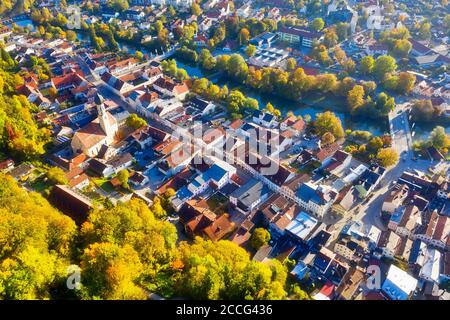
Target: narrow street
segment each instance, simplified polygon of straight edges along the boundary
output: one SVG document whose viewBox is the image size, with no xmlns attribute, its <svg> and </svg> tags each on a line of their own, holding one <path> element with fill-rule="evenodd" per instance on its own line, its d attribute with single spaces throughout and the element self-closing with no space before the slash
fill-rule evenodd
<svg viewBox="0 0 450 320">
<path fill-rule="evenodd" d="M 395 110 L 389 114 L 389 123 L 392 140 L 392 148 L 397 151 L 400 157 L 399 162 L 393 167 L 388 170 L 380 183 L 378 189 L 374 190 L 370 200 L 363 205 L 358 207 L 351 211 L 352 216 L 352 220 L 358 221 L 362 221 L 367 228 L 373 225 L 382 230 L 386 230 L 386 226 L 382 222 L 380 218 L 382 206 L 386 195 L 393 182 L 398 180 L 402 174 L 406 171 L 416 170 L 425 172 L 432 163 L 428 160 L 413 160 L 412 139 L 408 119 L 408 110 L 409 104 L 405 103 L 396 106 Z"/>
</svg>

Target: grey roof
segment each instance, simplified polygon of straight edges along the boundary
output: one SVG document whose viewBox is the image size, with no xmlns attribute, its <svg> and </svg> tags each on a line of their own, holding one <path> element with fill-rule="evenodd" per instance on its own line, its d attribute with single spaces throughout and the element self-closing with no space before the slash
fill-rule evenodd
<svg viewBox="0 0 450 320">
<path fill-rule="evenodd" d="M 205 110 L 208 106 L 211 103 L 207 101 L 199 98 L 198 97 L 194 97 L 190 102 L 192 106 L 197 108 L 201 110 Z"/>
<path fill-rule="evenodd" d="M 424 64 L 433 63 L 439 58 L 439 54 L 436 54 L 432 55 L 427 55 L 416 57 L 415 58 L 416 62 L 419 64 Z"/>
<path fill-rule="evenodd" d="M 270 192 L 267 186 L 265 186 L 262 182 L 255 179 L 251 179 L 245 184 L 241 187 L 234 191 L 230 196 L 238 199 L 239 202 L 246 207 L 250 207 L 252 203 L 253 203 L 264 196 Z"/>
</svg>

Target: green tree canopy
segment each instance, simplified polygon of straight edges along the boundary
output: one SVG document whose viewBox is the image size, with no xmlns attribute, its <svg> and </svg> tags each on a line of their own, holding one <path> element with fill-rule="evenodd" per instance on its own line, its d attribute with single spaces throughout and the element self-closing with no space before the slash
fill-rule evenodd
<svg viewBox="0 0 450 320">
<path fill-rule="evenodd" d="M 394 149 L 390 148 L 383 148 L 379 150 L 377 154 L 377 158 L 381 165 L 385 167 L 389 167 L 394 165 L 398 162 L 399 158 L 399 155 Z"/>
<path fill-rule="evenodd" d="M 43 299 L 50 298 L 52 288 L 65 281 L 65 272 L 68 265 L 68 259 L 71 255 L 73 240 L 76 233 L 76 226 L 73 220 L 57 211 L 40 195 L 36 193 L 30 193 L 18 186 L 13 178 L 0 173 L 0 299 Z"/>
<path fill-rule="evenodd" d="M 46 175 L 49 180 L 54 184 L 60 184 L 64 185 L 68 184 L 68 180 L 65 173 L 61 168 L 57 167 L 53 167 L 49 169 L 48 168 Z"/>
<path fill-rule="evenodd" d="M 147 124 L 146 120 L 141 118 L 137 115 L 133 113 L 126 119 L 126 125 L 134 129 L 138 129 L 147 125 Z"/>
<path fill-rule="evenodd" d="M 270 240 L 270 234 L 266 229 L 262 228 L 256 228 L 253 233 L 251 238 L 250 241 L 251 246 L 256 250 L 257 250 L 264 245 L 268 244 Z"/>
<path fill-rule="evenodd" d="M 315 18 L 311 23 L 310 28 L 315 31 L 320 31 L 324 28 L 325 24 L 322 18 Z"/>
<path fill-rule="evenodd" d="M 287 275 L 285 267 L 277 260 L 270 260 L 266 263 L 251 261 L 249 255 L 244 249 L 229 241 L 210 242 L 197 237 L 191 246 L 184 242 L 180 243 L 180 254 L 178 263 L 180 267 L 178 276 L 177 289 L 180 295 L 192 297 L 196 299 L 280 299 L 287 297 L 284 288 Z"/>
<path fill-rule="evenodd" d="M 314 126 L 320 136 L 328 132 L 332 133 L 334 137 L 339 138 L 337 139 L 344 137 L 344 132 L 341 121 L 333 112 L 328 111 L 318 114 L 316 119 L 314 122 Z"/>
</svg>

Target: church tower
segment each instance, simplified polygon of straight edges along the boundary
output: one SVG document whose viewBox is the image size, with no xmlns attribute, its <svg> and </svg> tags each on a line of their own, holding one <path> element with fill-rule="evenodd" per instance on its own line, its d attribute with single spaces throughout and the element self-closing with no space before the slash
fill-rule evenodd
<svg viewBox="0 0 450 320">
<path fill-rule="evenodd" d="M 101 95 L 97 93 L 95 97 L 95 103 L 97 107 L 98 115 L 98 117 L 100 125 L 107 137 L 112 137 L 115 135 L 115 131 L 112 127 L 106 110 L 104 104 L 104 99 Z"/>
</svg>

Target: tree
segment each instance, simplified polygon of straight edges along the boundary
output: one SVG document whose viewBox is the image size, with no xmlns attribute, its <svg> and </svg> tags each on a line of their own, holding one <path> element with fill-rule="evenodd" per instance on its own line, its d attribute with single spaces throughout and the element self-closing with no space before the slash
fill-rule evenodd
<svg viewBox="0 0 450 320">
<path fill-rule="evenodd" d="M 75 32 L 71 30 L 67 30 L 66 35 L 66 39 L 69 41 L 75 41 L 77 39 L 77 35 L 76 32 Z"/>
<path fill-rule="evenodd" d="M 342 126 L 341 121 L 333 112 L 328 111 L 318 114 L 316 119 L 314 122 L 314 126 L 320 136 L 328 132 L 332 133 L 334 137 L 339 138 L 337 139 L 344 137 L 344 131 Z"/>
<path fill-rule="evenodd" d="M 335 48 L 334 55 L 334 56 L 337 62 L 341 64 L 347 59 L 347 57 L 345 51 L 338 46 Z"/>
<path fill-rule="evenodd" d="M 259 248 L 267 244 L 270 240 L 270 234 L 266 229 L 262 228 L 256 228 L 253 233 L 251 238 L 250 241 L 251 246 L 256 250 L 259 250 Z"/>
<path fill-rule="evenodd" d="M 122 169 L 124 170 L 119 171 L 117 175 L 118 180 L 120 181 L 123 188 L 128 189 L 129 189 L 129 185 L 128 183 L 130 175 L 129 171 L 126 169 Z"/>
<path fill-rule="evenodd" d="M 389 167 L 394 165 L 398 162 L 399 158 L 399 154 L 394 149 L 390 148 L 383 148 L 379 150 L 377 154 L 377 158 L 380 163 L 383 167 Z"/>
<path fill-rule="evenodd" d="M 62 27 L 66 26 L 67 24 L 67 18 L 63 15 L 64 14 L 58 13 L 56 17 L 56 21 L 55 22 L 57 26 Z"/>
<path fill-rule="evenodd" d="M 325 132 L 322 136 L 321 139 L 321 143 L 324 145 L 329 145 L 335 142 L 335 138 L 333 134 L 329 132 Z"/>
<path fill-rule="evenodd" d="M 184 61 L 192 63 L 196 63 L 198 60 L 198 56 L 196 51 L 192 49 L 190 49 L 186 46 L 182 46 L 182 47 L 176 50 L 176 54 L 178 58 Z"/>
<path fill-rule="evenodd" d="M 0 173 L 0 299 L 16 299 L 20 300 L 29 299 L 49 299 L 54 288 L 60 284 L 65 284 L 66 278 L 65 270 L 68 266 L 68 260 L 72 253 L 71 250 L 77 229 L 73 220 L 57 211 L 39 194 L 27 191 L 19 186 L 11 176 Z"/>
<path fill-rule="evenodd" d="M 175 75 L 175 78 L 179 81 L 183 81 L 189 79 L 189 76 L 186 70 L 181 68 L 179 69 L 178 69 Z"/>
<path fill-rule="evenodd" d="M 308 293 L 301 289 L 299 285 L 298 284 L 294 284 L 290 291 L 290 294 L 289 299 L 292 300 L 312 300 Z"/>
<path fill-rule="evenodd" d="M 354 73 L 356 69 L 356 65 L 352 58 L 348 58 L 344 60 L 341 65 L 342 65 L 343 69 L 349 74 L 353 74 Z"/>
<path fill-rule="evenodd" d="M 248 29 L 244 28 L 242 28 L 239 33 L 238 40 L 240 45 L 243 45 L 247 44 L 250 38 L 250 33 Z"/>
<path fill-rule="evenodd" d="M 364 105 L 364 94 L 365 94 L 363 86 L 359 85 L 355 85 L 348 93 L 347 98 L 347 103 L 350 108 L 350 111 L 352 112 Z"/>
<path fill-rule="evenodd" d="M 364 92 L 370 95 L 374 93 L 377 87 L 376 83 L 373 81 L 363 81 L 362 84 L 364 88 Z"/>
<path fill-rule="evenodd" d="M 37 110 L 35 106 L 30 103 L 24 95 L 15 95 L 15 88 L 24 82 L 17 75 L 0 69 L 0 147 L 9 154 L 20 159 L 33 159 L 45 153 L 44 145 L 50 141 L 50 131 L 45 127 L 39 127 L 35 121 L 32 113 Z M 35 68 L 44 68 L 40 59 L 34 58 L 36 64 Z"/>
<path fill-rule="evenodd" d="M 447 30 L 447 34 L 450 34 L 450 14 L 446 14 L 443 20 L 443 24 L 448 31 Z"/>
<path fill-rule="evenodd" d="M 412 49 L 412 44 L 406 39 L 399 39 L 394 42 L 394 54 L 398 57 L 402 58 L 406 58 L 408 57 L 410 52 Z"/>
<path fill-rule="evenodd" d="M 168 188 L 165 192 L 164 194 L 164 198 L 169 199 L 173 198 L 176 194 L 176 192 L 173 188 Z"/>
<path fill-rule="evenodd" d="M 331 60 L 327 49 L 324 45 L 319 45 L 314 47 L 311 53 L 311 56 L 315 59 L 321 64 L 326 66 L 331 64 Z"/>
<path fill-rule="evenodd" d="M 386 74 L 389 73 L 395 72 L 397 68 L 397 66 L 396 62 L 394 58 L 388 55 L 384 55 L 377 58 L 375 62 L 374 71 L 376 75 L 379 79 L 383 79 Z"/>
<path fill-rule="evenodd" d="M 374 137 L 368 142 L 367 147 L 371 152 L 377 153 L 379 149 L 381 149 L 382 148 L 384 144 L 383 141 L 380 137 Z"/>
<path fill-rule="evenodd" d="M 375 61 L 373 57 L 371 56 L 366 56 L 361 59 L 360 68 L 360 72 L 366 75 L 367 75 L 371 74 L 374 70 L 375 66 Z"/>
<path fill-rule="evenodd" d="M 324 28 L 325 24 L 322 18 L 315 18 L 311 23 L 311 29 L 318 32 L 319 31 L 320 31 Z"/>
<path fill-rule="evenodd" d="M 337 85 L 337 79 L 335 75 L 333 74 L 320 74 L 315 77 L 316 82 L 316 86 L 317 90 L 319 90 L 324 93 L 329 92 L 331 92 L 335 90 Z"/>
<path fill-rule="evenodd" d="M 377 96 L 375 103 L 376 108 L 375 113 L 378 115 L 384 116 L 388 115 L 388 113 L 394 110 L 395 106 L 395 101 L 393 97 L 389 97 L 386 93 L 382 92 Z"/>
<path fill-rule="evenodd" d="M 262 263 L 250 260 L 249 255 L 244 249 L 229 241 L 221 241 L 213 242 L 197 237 L 192 245 L 182 242 L 179 247 L 180 256 L 173 268 L 178 271 L 177 276 L 178 281 L 176 286 L 178 295 L 191 297 L 195 299 L 281 299 L 287 297 L 284 288 L 287 276 L 286 268 L 277 260 L 272 260 Z M 175 266 L 181 266 L 176 269 Z"/>
<path fill-rule="evenodd" d="M 202 14 L 202 9 L 201 9 L 199 4 L 195 2 L 192 5 L 191 9 L 191 13 L 194 15 L 199 16 Z"/>
<path fill-rule="evenodd" d="M 209 50 L 205 48 L 206 49 L 202 49 L 199 56 L 199 62 L 201 67 L 206 70 L 213 70 L 215 67 L 217 62 L 216 61 L 216 60 L 211 54 Z"/>
<path fill-rule="evenodd" d="M 205 95 L 206 90 L 207 91 L 209 83 L 208 79 L 204 78 L 199 78 L 201 79 L 195 79 L 192 86 L 192 91 L 200 95 Z"/>
<path fill-rule="evenodd" d="M 57 89 L 53 87 L 50 87 L 48 90 L 49 95 L 54 99 L 59 95 L 57 94 L 59 94 Z"/>
<path fill-rule="evenodd" d="M 132 113 L 126 120 L 126 125 L 134 129 L 138 129 L 147 125 L 147 121 L 141 118 L 136 114 Z"/>
<path fill-rule="evenodd" d="M 449 148 L 450 148 L 450 135 L 446 133 L 444 127 L 440 126 L 436 126 L 432 131 L 429 138 L 430 141 L 433 146 L 440 150 L 445 150 L 446 152 L 444 153 L 447 153 Z"/>
<path fill-rule="evenodd" d="M 414 121 L 423 122 L 430 122 L 436 117 L 440 115 L 442 111 L 434 107 L 431 101 L 432 100 L 415 100 L 411 106 L 411 111 Z"/>
<path fill-rule="evenodd" d="M 350 27 L 348 23 L 340 22 L 336 24 L 336 33 L 340 41 L 346 40 L 349 36 Z"/>
<path fill-rule="evenodd" d="M 80 236 L 85 249 L 81 264 L 83 284 L 85 296 L 106 299 L 117 299 L 127 297 L 131 299 L 142 298 L 141 291 L 134 287 L 141 283 L 143 287 L 154 286 L 160 287 L 169 285 L 164 280 L 160 281 L 158 277 L 163 275 L 163 271 L 168 269 L 175 255 L 177 236 L 176 228 L 170 223 L 156 219 L 153 213 L 142 200 L 133 199 L 125 203 L 119 203 L 115 206 L 103 209 L 97 208 L 90 213 L 86 222 L 82 224 Z M 110 270 L 114 271 L 117 267 L 117 278 L 114 273 L 110 274 Z"/>
<path fill-rule="evenodd" d="M 162 219 L 166 217 L 167 216 L 167 212 L 166 211 L 163 207 L 162 202 L 160 197 L 155 197 L 153 201 L 153 203 L 151 209 L 153 213 L 157 219 Z"/>
<path fill-rule="evenodd" d="M 176 11 L 172 5 L 171 4 L 168 8 L 168 10 L 167 10 L 170 17 L 174 17 L 176 15 Z"/>
<path fill-rule="evenodd" d="M 144 268 L 140 260 L 137 252 L 129 245 L 122 246 L 112 243 L 105 242 L 103 243 L 95 243 L 90 245 L 85 249 L 81 259 L 81 266 L 83 283 L 82 294 L 84 298 L 91 299 L 97 297 L 104 299 L 146 299 L 146 293 L 142 288 L 136 285 L 136 283 Z"/>
<path fill-rule="evenodd" d="M 218 70 L 218 71 L 227 72 L 228 65 L 229 59 L 230 61 L 230 56 L 228 55 L 221 55 L 216 58 L 216 66 Z"/>
<path fill-rule="evenodd" d="M 251 57 L 256 53 L 257 49 L 255 46 L 250 44 L 250 46 L 249 44 L 245 50 L 245 54 L 246 53 L 248 57 Z"/>
<path fill-rule="evenodd" d="M 64 185 L 68 184 L 68 180 L 64 171 L 61 169 L 57 167 L 53 167 L 49 169 L 48 168 L 46 175 L 47 179 L 48 179 L 54 184 L 59 184 Z"/>
<path fill-rule="evenodd" d="M 324 43 L 326 47 L 331 48 L 337 45 L 339 39 L 337 34 L 336 33 L 335 29 L 330 29 L 332 28 L 328 29 L 325 32 L 323 43 Z"/>
<path fill-rule="evenodd" d="M 121 12 L 126 10 L 130 7 L 129 6 L 128 0 L 111 0 L 109 3 L 110 7 L 115 10 Z"/>
<path fill-rule="evenodd" d="M 247 64 L 241 55 L 237 54 L 233 54 L 230 58 L 227 65 L 227 71 L 229 76 L 237 80 L 242 81 L 246 79 L 247 78 L 248 70 L 248 66 Z"/>
<path fill-rule="evenodd" d="M 402 94 L 408 94 L 413 90 L 416 79 L 415 75 L 408 72 L 400 72 L 398 76 L 397 86 L 396 87 L 396 91 Z"/>
<path fill-rule="evenodd" d="M 286 70 L 291 72 L 295 70 L 297 66 L 297 62 L 295 58 L 289 58 L 286 63 Z"/>
<path fill-rule="evenodd" d="M 139 60 L 141 61 L 143 60 L 144 56 L 142 52 L 137 50 L 135 53 L 135 57 Z"/>
<path fill-rule="evenodd" d="M 418 31 L 418 35 L 421 40 L 427 40 L 431 38 L 431 25 L 430 23 L 425 21 L 420 26 Z"/>
</svg>

